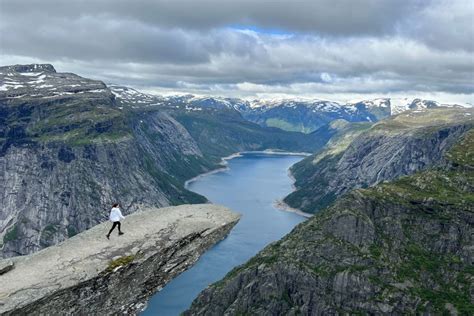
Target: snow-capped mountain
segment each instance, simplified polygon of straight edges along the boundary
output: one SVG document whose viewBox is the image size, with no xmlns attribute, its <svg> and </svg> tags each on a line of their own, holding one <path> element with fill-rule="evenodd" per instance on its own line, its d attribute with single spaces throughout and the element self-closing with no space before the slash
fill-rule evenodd
<svg viewBox="0 0 474 316">
<path fill-rule="evenodd" d="M 246 112 L 249 108 L 249 103 L 243 99 L 202 96 L 198 96 L 189 94 L 165 96 L 143 93 L 131 88 L 117 85 L 109 85 L 110 90 L 123 105 L 134 107 L 159 106 L 183 109 L 189 111 L 199 111 L 203 109 L 228 109 L 235 110 L 239 112 Z"/>
<path fill-rule="evenodd" d="M 53 98 L 62 98 L 71 95 L 87 95 L 91 97 L 96 94 L 110 93 L 105 84 L 99 81 L 83 78 L 74 74 L 64 73 L 57 73 L 55 69 L 50 64 L 33 64 L 31 65 L 16 65 L 0 67 L 0 98 L 20 99 L 27 97 L 34 97 L 46 99 Z"/>
<path fill-rule="evenodd" d="M 364 122 L 362 121 L 374 122 L 385 117 L 390 116 L 390 108 L 384 100 L 363 101 L 344 104 L 332 101 L 322 100 L 292 99 L 283 99 L 279 100 L 255 100 L 250 102 L 250 111 L 242 113 L 244 117 L 251 121 L 267 126 L 276 127 L 290 131 L 311 132 L 338 119 L 342 119 L 351 122 Z"/>
<path fill-rule="evenodd" d="M 453 105 L 441 104 L 435 101 L 418 99 L 398 98 L 380 98 L 368 100 L 355 100 L 344 103 L 340 103 L 326 100 L 294 98 L 290 99 L 257 99 L 249 101 L 237 98 L 229 98 L 205 96 L 199 96 L 188 94 L 182 95 L 162 96 L 143 93 L 130 88 L 113 85 L 108 85 L 119 101 L 132 107 L 155 106 L 160 106 L 188 111 L 201 111 L 206 108 L 215 110 L 224 109 L 237 111 L 246 119 L 264 126 L 275 127 L 289 131 L 312 132 L 339 118 L 349 122 L 375 122 L 387 117 L 409 110 L 416 110 L 444 106 L 459 106 Z"/>
</svg>

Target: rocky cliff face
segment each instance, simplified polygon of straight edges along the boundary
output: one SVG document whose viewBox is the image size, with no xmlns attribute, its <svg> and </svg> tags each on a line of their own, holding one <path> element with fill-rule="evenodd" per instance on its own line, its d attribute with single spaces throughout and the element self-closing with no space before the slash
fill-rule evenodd
<svg viewBox="0 0 474 316">
<path fill-rule="evenodd" d="M 351 136 L 339 136 L 338 140 L 329 144 L 323 151 L 310 157 L 295 165 L 291 170 L 296 180 L 295 184 L 297 190 L 285 198 L 285 202 L 291 206 L 312 213 L 329 205 L 339 196 L 356 188 L 363 188 L 373 186 L 384 181 L 395 179 L 403 175 L 408 175 L 440 163 L 444 154 L 474 123 L 473 117 L 474 109 L 458 109 L 438 108 L 403 113 L 374 125 L 368 130 L 362 133 L 363 129 L 353 130 Z"/>
<path fill-rule="evenodd" d="M 331 206 L 296 228 L 283 239 L 269 246 L 243 266 L 236 268 L 222 280 L 202 292 L 185 315 L 293 315 L 380 314 L 469 315 L 474 313 L 473 277 L 474 239 L 474 133 L 472 129 L 457 139 L 456 143 L 443 157 L 444 163 L 442 167 L 433 168 L 367 189 L 358 189 L 340 198 Z"/>
<path fill-rule="evenodd" d="M 202 204 L 156 209 L 143 209 L 127 217 L 121 224 L 126 235 L 117 236 L 115 232 L 108 240 L 104 237 L 111 225 L 107 223 L 101 224 L 58 245 L 50 247 L 31 255 L 0 260 L 0 267 L 6 266 L 14 269 L 0 274 L 0 314 L 5 315 L 45 314 L 104 315 L 120 314 L 135 315 L 145 308 L 147 299 L 178 274 L 185 270 L 195 262 L 204 251 L 225 237 L 240 217 L 223 207 L 207 204 Z"/>
<path fill-rule="evenodd" d="M 213 165 L 204 158 L 197 144 L 182 125 L 165 113 L 158 112 L 143 114 L 121 109 L 117 104 L 114 96 L 102 82 L 87 79 L 71 74 L 56 73 L 52 65 L 27 65 L 0 68 L 1 87 L 0 92 L 0 242 L 2 249 L 1 256 L 5 257 L 28 254 L 59 242 L 101 222 L 106 218 L 111 202 L 120 201 L 126 214 L 133 212 L 141 205 L 165 206 L 193 202 L 204 202 L 205 198 L 184 189 L 181 177 L 185 174 L 191 176 L 207 170 Z"/>
</svg>

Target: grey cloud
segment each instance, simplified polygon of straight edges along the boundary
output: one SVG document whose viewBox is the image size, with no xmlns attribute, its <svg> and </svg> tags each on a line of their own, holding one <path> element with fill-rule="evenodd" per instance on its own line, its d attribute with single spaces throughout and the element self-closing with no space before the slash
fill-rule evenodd
<svg viewBox="0 0 474 316">
<path fill-rule="evenodd" d="M 69 71 L 111 82 L 150 88 L 154 87 L 192 91 L 215 91 L 229 93 L 247 93 L 251 90 L 275 93 L 283 91 L 294 93 L 386 93 L 415 90 L 430 93 L 472 94 L 474 90 L 473 19 L 474 13 L 473 2 L 436 0 L 428 1 L 329 0 L 313 1 L 186 0 L 166 1 L 85 0 L 69 1 L 50 0 L 38 1 L 13 1 L 0 0 L 0 42 L 1 62 L 32 59 L 54 63 L 60 71 Z M 251 29 L 255 27 L 284 32 L 265 32 L 245 30 L 246 26 Z"/>
<path fill-rule="evenodd" d="M 8 54 L 31 55 L 46 58 L 64 58 L 84 60 L 107 59 L 119 61 L 160 62 L 194 63 L 207 62 L 209 58 L 209 53 L 219 47 L 212 38 L 207 38 L 202 41 L 202 37 L 196 36 L 191 32 L 184 32 L 180 30 L 165 30 L 149 27 L 130 21 L 117 21 L 111 20 L 107 21 L 85 18 L 77 20 L 56 19 L 49 24 L 32 27 L 28 24 L 20 23 L 1 27 L 2 33 L 1 43 L 3 51 Z"/>
<path fill-rule="evenodd" d="M 124 0 L 78 0 L 72 1 L 52 0 L 36 1 L 32 0 L 18 1 L 2 0 L 1 5 L 5 16 L 23 16 L 27 19 L 38 21 L 53 16 L 61 16 L 72 19 L 82 16 L 106 17 L 132 20 L 156 26 L 172 28 L 207 29 L 233 25 L 251 25 L 264 28 L 286 30 L 292 32 L 310 32 L 326 34 L 354 35 L 379 34 L 393 31 L 399 21 L 414 12 L 426 6 L 428 2 L 420 0 L 410 1 L 387 0 L 383 1 L 375 0 L 297 0 L 293 1 L 281 0 L 199 0 L 136 0 L 132 2 Z"/>
</svg>

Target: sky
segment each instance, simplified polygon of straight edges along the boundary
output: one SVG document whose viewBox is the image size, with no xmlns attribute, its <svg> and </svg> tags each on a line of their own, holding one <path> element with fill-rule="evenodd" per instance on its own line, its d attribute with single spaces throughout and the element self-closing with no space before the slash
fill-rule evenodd
<svg viewBox="0 0 474 316">
<path fill-rule="evenodd" d="M 59 72 L 70 72 L 111 83 L 126 85 L 145 91 L 165 94 L 184 93 L 251 98 L 305 97 L 342 101 L 383 97 L 420 97 L 448 103 L 474 103 L 474 0 L 200 0 L 36 0 L 0 0 L 0 65 L 35 63 L 52 63 Z"/>
</svg>

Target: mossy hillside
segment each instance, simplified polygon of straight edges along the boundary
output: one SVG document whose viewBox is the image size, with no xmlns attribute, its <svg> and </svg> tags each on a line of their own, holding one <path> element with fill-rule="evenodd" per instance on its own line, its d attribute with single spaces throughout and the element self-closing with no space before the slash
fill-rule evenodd
<svg viewBox="0 0 474 316">
<path fill-rule="evenodd" d="M 265 121 L 265 125 L 269 127 L 273 127 L 281 129 L 287 131 L 300 132 L 305 133 L 309 133 L 313 131 L 312 129 L 306 126 L 302 123 L 298 124 L 293 124 L 282 119 L 278 118 L 269 118 Z"/>
<path fill-rule="evenodd" d="M 284 201 L 291 206 L 302 210 L 311 213 L 315 210 L 324 208 L 331 204 L 337 197 L 335 194 L 328 194 L 317 199 L 308 199 L 309 196 L 314 196 L 314 191 L 323 191 L 329 184 L 328 179 L 323 175 L 328 174 L 333 174 L 337 169 L 337 163 L 353 140 L 366 131 L 370 129 L 373 124 L 366 122 L 351 123 L 344 120 L 335 120 L 330 125 L 330 129 L 333 130 L 333 135 L 326 145 L 317 153 L 304 159 L 291 167 L 291 172 L 295 179 L 295 186 L 299 189 L 286 196 Z"/>
<path fill-rule="evenodd" d="M 474 128 L 469 130 L 466 134 L 457 145 L 456 145 L 447 153 L 446 157 L 452 162 L 457 165 L 463 166 L 467 168 L 474 168 Z"/>
<path fill-rule="evenodd" d="M 324 155 L 318 162 L 318 167 L 316 170 L 313 163 L 314 159 L 314 156 L 309 156 L 291 167 L 291 172 L 296 180 L 295 185 L 298 189 L 284 198 L 285 203 L 300 210 L 311 213 L 318 209 L 322 209 L 333 203 L 337 196 L 334 194 L 318 195 L 317 197 L 315 192 L 323 192 L 329 184 L 329 179 L 325 175 L 326 173 L 333 174 L 336 170 L 337 163 L 342 155 L 342 152 L 334 155 Z"/>
<path fill-rule="evenodd" d="M 40 142 L 63 142 L 69 145 L 82 145 L 97 142 L 117 141 L 123 138 L 130 137 L 130 130 L 127 125 L 126 114 L 114 106 L 111 97 L 106 93 L 97 93 L 99 96 L 89 95 L 72 95 L 60 98 L 38 98 L 24 99 L 22 103 L 10 103 L 0 106 L 0 111 L 5 113 L 3 120 L 4 133 L 0 128 L 0 135 L 10 142 L 15 143 L 27 141 Z"/>
<path fill-rule="evenodd" d="M 416 207 L 419 205 L 426 205 L 433 204 L 433 208 L 438 207 L 437 211 L 451 213 L 451 209 L 470 210 L 474 212 L 470 207 L 474 204 L 474 129 L 470 129 L 461 138 L 445 155 L 446 160 L 454 164 L 454 166 L 445 168 L 437 167 L 409 176 L 403 177 L 391 183 L 384 183 L 374 188 L 363 191 L 367 193 L 383 200 L 389 200 L 395 203 L 399 203 L 408 207 Z"/>
<path fill-rule="evenodd" d="M 190 191 L 183 188 L 183 183 L 176 178 L 166 173 L 161 171 L 156 164 L 155 160 L 151 157 L 149 153 L 142 151 L 143 165 L 145 171 L 152 177 L 155 182 L 155 185 L 159 187 L 166 195 L 169 199 L 171 205 L 177 205 L 190 203 L 193 204 L 199 203 L 203 203 L 207 202 L 207 199 L 201 195 Z M 179 194 L 175 193 L 179 192 Z"/>
<path fill-rule="evenodd" d="M 34 139 L 45 142 L 52 141 L 61 141 L 71 145 L 79 146 L 96 142 L 114 142 L 123 139 L 131 138 L 131 132 L 129 128 L 125 113 L 109 105 L 95 104 L 92 102 L 83 102 L 83 100 L 72 100 L 68 103 L 49 107 L 45 118 L 29 126 L 28 132 Z"/>
<path fill-rule="evenodd" d="M 454 108 L 439 108 L 421 111 L 409 111 L 377 123 L 371 127 L 366 124 L 351 124 L 341 121 L 334 122 L 334 128 L 339 130 L 326 145 L 322 150 L 298 163 L 291 168 L 297 190 L 286 197 L 285 202 L 291 206 L 313 214 L 322 208 L 327 206 L 339 196 L 356 188 L 363 188 L 374 185 L 384 180 L 389 180 L 427 168 L 431 166 L 443 164 L 440 154 L 448 149 L 456 141 L 456 137 L 474 125 L 472 109 Z M 465 148 L 460 151 L 459 157 L 469 151 Z"/>
<path fill-rule="evenodd" d="M 11 241 L 15 241 L 19 236 L 19 232 L 18 227 L 17 225 L 13 225 L 13 226 L 9 228 L 3 238 L 3 244 L 4 244 Z"/>
<path fill-rule="evenodd" d="M 458 124 L 464 122 L 472 122 L 474 113 L 474 110 L 470 108 L 451 108 L 442 107 L 438 108 L 432 108 L 428 110 L 418 110 L 402 112 L 402 113 L 383 120 L 375 124 L 372 128 L 373 132 L 386 133 L 395 133 L 402 132 L 406 130 L 425 129 L 432 127 L 439 129 L 440 126 L 447 125 L 451 125 L 454 123 Z"/>
<path fill-rule="evenodd" d="M 340 122 L 343 120 L 338 120 L 331 123 L 331 128 L 335 129 L 336 132 L 322 150 L 315 155 L 312 159 L 312 164 L 317 164 L 321 160 L 327 156 L 335 156 L 345 151 L 355 138 L 372 127 L 373 123 L 365 122 L 352 123 L 346 122 Z"/>
<path fill-rule="evenodd" d="M 48 224 L 42 229 L 39 242 L 42 247 L 47 247 L 53 244 L 54 244 L 54 239 L 57 233 L 61 228 L 61 225 L 57 224 Z"/>
</svg>

